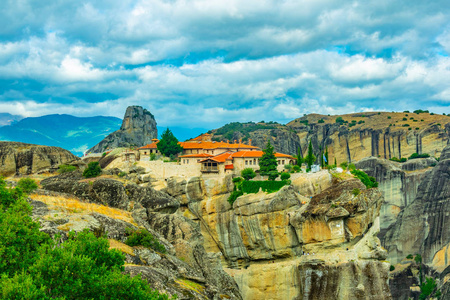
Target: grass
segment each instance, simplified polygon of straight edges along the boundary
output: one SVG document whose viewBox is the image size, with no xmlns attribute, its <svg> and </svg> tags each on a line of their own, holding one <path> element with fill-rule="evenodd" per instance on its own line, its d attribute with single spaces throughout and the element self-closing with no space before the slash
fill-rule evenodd
<svg viewBox="0 0 450 300">
<path fill-rule="evenodd" d="M 205 288 L 204 286 L 200 284 L 187 279 L 182 278 L 178 278 L 180 279 L 175 280 L 176 283 L 185 288 L 196 292 L 200 294 L 203 294 Z"/>
<path fill-rule="evenodd" d="M 131 215 L 131 212 L 129 212 L 114 208 L 98 204 L 86 202 L 83 202 L 75 198 L 70 198 L 41 195 L 31 194 L 30 198 L 34 200 L 43 202 L 48 205 L 50 209 L 57 210 L 66 213 L 70 213 L 74 214 L 79 213 L 97 213 L 102 214 L 109 217 L 127 222 L 137 226 L 136 222 L 134 220 Z"/>
</svg>

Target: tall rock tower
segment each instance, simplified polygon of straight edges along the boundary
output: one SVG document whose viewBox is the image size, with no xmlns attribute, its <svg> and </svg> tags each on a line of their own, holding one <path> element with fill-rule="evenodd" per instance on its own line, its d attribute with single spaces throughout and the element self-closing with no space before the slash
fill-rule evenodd
<svg viewBox="0 0 450 300">
<path fill-rule="evenodd" d="M 140 147 L 150 143 L 152 139 L 157 138 L 157 124 L 153 115 L 147 110 L 139 106 L 129 106 L 127 109 L 120 129 L 110 134 L 99 143 L 90 149 L 89 152 L 99 153 L 111 148 L 135 146 Z"/>
</svg>

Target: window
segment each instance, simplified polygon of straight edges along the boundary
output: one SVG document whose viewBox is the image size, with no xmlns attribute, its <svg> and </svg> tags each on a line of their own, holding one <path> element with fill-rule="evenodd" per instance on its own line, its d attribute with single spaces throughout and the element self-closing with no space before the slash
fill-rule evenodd
<svg viewBox="0 0 450 300">
<path fill-rule="evenodd" d="M 186 163 L 189 164 L 189 159 L 188 160 L 187 158 Z"/>
<path fill-rule="evenodd" d="M 248 162 L 249 161 L 245 160 L 245 165 L 248 165 Z"/>
<path fill-rule="evenodd" d="M 252 161 L 250 159 L 249 164 L 252 165 Z"/>
<path fill-rule="evenodd" d="M 144 155 L 148 154 L 146 153 L 148 152 L 144 151 Z"/>
<path fill-rule="evenodd" d="M 282 160 L 282 164 L 284 165 L 285 164 L 285 160 Z"/>
</svg>

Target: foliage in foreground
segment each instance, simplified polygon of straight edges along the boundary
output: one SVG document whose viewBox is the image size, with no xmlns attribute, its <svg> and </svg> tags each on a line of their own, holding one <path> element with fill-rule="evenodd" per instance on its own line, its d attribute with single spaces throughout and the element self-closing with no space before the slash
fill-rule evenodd
<svg viewBox="0 0 450 300">
<path fill-rule="evenodd" d="M 22 189 L 25 193 L 30 193 L 38 188 L 38 186 L 34 179 L 28 178 L 21 178 L 18 182 L 17 186 Z"/>
<path fill-rule="evenodd" d="M 104 238 L 98 238 L 86 230 L 77 234 L 70 231 L 68 240 L 59 245 L 46 234 L 39 231 L 39 224 L 31 219 L 31 207 L 27 202 L 21 188 L 8 189 L 4 181 L 0 178 L 0 245 L 0 299 L 136 299 L 165 300 L 169 297 L 151 289 L 149 285 L 138 276 L 132 278 L 122 273 L 124 269 L 124 256 L 119 250 L 109 250 L 109 242 Z"/>
</svg>

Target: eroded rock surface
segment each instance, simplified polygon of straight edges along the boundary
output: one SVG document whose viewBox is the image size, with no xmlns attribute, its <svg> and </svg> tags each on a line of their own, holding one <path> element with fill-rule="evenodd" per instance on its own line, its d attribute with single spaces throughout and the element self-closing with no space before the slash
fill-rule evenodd
<svg viewBox="0 0 450 300">
<path fill-rule="evenodd" d="M 59 165 L 64 164 L 77 163 L 80 159 L 68 151 L 58 147 L 43 146 L 16 142 L 0 142 L 0 176 L 10 176 L 16 174 L 27 174 L 27 175 L 51 169 L 56 169 Z"/>
<path fill-rule="evenodd" d="M 92 152 L 97 153 L 105 151 L 107 149 L 122 147 L 138 146 L 139 147 L 150 144 L 152 139 L 157 138 L 157 128 L 154 116 L 147 110 L 139 106 L 129 106 L 127 109 L 120 129 L 110 134 L 100 142 L 89 150 L 88 152 Z"/>
</svg>

